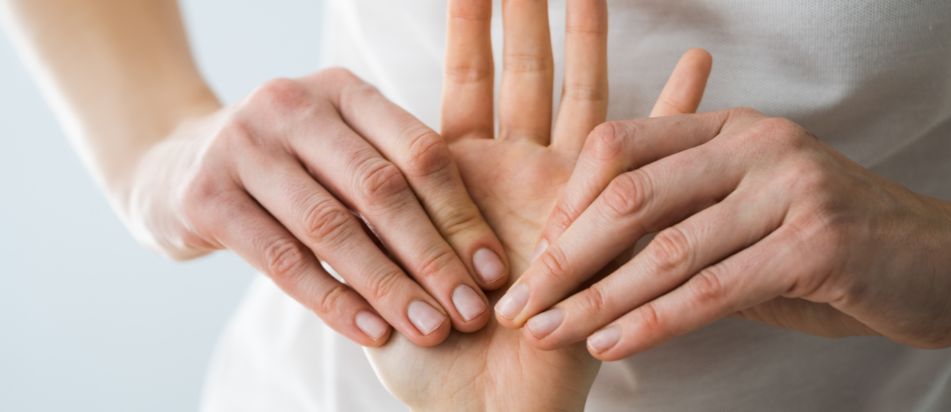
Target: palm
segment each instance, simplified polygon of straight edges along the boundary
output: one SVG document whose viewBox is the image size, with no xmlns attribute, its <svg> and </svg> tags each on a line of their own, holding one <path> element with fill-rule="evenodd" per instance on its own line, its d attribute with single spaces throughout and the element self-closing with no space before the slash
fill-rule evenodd
<svg viewBox="0 0 951 412">
<path fill-rule="evenodd" d="M 446 342 L 435 348 L 419 348 L 402 336 L 395 336 L 387 346 L 369 351 L 371 361 L 383 381 L 394 394 L 408 404 L 420 404 L 435 393 L 450 394 L 468 391 L 484 397 L 507 393 L 538 394 L 563 393 L 570 399 L 584 399 L 598 369 L 598 363 L 590 357 L 582 344 L 555 351 L 541 351 L 524 341 L 519 331 L 501 327 L 493 320 L 486 328 L 473 334 L 454 333 Z M 502 241 L 511 262 L 513 273 L 520 273 L 526 268 L 537 237 L 562 185 L 566 182 L 573 165 L 573 158 L 542 146 L 522 141 L 504 141 L 484 139 L 465 139 L 454 143 L 452 147 L 464 179 L 474 199 Z M 491 299 L 496 300 L 501 293 L 497 292 Z"/>
<path fill-rule="evenodd" d="M 469 192 L 504 245 L 514 276 L 524 272 L 549 214 L 569 177 L 589 131 L 605 120 L 607 108 L 607 1 L 573 0 L 567 2 L 567 26 L 573 29 L 565 34 L 565 80 L 559 114 L 552 129 L 552 58 L 546 2 L 503 1 L 506 67 L 502 80 L 499 113 L 500 134 L 495 137 L 493 64 L 491 41 L 491 0 L 449 0 L 450 13 L 442 128 Z M 368 350 L 370 360 L 385 385 L 399 398 L 410 405 L 433 405 L 434 399 L 500 403 L 506 409 L 580 410 L 600 364 L 589 355 L 583 343 L 551 351 L 542 351 L 531 345 L 520 331 L 502 327 L 493 319 L 484 329 L 472 334 L 454 333 L 437 348 L 419 348 L 401 336 L 394 336 L 386 346 Z M 662 101 L 699 100 L 707 74 L 685 71 L 679 75 L 676 69 L 668 84 L 682 85 L 664 90 Z M 488 295 L 493 302 L 501 297 L 502 291 Z M 704 82 L 686 80 L 701 75 Z M 671 110 L 654 111 L 664 115 Z"/>
</svg>

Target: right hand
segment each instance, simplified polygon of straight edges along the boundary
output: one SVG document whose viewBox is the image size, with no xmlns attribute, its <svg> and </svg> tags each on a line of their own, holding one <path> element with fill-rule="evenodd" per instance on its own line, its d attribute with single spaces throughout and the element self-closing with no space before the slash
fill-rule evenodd
<svg viewBox="0 0 951 412">
<path fill-rule="evenodd" d="M 144 153 L 126 184 L 130 207 L 126 217 L 136 236 L 174 258 L 185 259 L 227 247 L 272 278 L 279 287 L 324 320 L 331 327 L 359 344 L 376 347 L 388 341 L 392 326 L 416 345 L 433 346 L 446 339 L 452 326 L 467 333 L 482 328 L 493 315 L 482 289 L 495 289 L 507 284 L 508 266 L 502 246 L 468 194 L 446 143 L 441 137 L 362 80 L 343 69 L 328 69 L 300 79 L 278 79 L 265 84 L 240 104 L 180 124 L 177 130 Z M 322 259 L 346 281 L 340 282 L 321 267 Z"/>
</svg>

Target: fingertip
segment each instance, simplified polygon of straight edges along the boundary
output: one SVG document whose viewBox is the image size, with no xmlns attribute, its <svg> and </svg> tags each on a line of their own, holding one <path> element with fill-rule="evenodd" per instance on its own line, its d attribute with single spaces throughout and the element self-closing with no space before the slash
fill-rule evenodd
<svg viewBox="0 0 951 412">
<path fill-rule="evenodd" d="M 550 351 L 562 348 L 564 345 L 559 344 L 557 340 L 552 339 L 548 336 L 540 338 L 536 337 L 528 328 L 522 328 L 521 332 L 522 338 L 526 341 L 533 347 L 545 351 Z"/>
<path fill-rule="evenodd" d="M 378 339 L 374 340 L 374 339 L 364 333 L 358 333 L 356 338 L 350 338 L 355 341 L 359 344 L 365 347 L 377 348 L 385 345 L 389 340 L 392 335 L 392 328 L 390 328 L 385 334 Z"/>
<path fill-rule="evenodd" d="M 687 51 L 683 56 L 678 64 L 679 68 L 687 73 L 687 78 L 699 83 L 692 86 L 692 90 L 688 89 L 696 100 L 698 105 L 712 70 L 713 61 L 713 57 L 707 50 L 700 48 L 694 48 Z"/>
<path fill-rule="evenodd" d="M 354 324 L 358 330 L 362 332 L 364 339 L 359 339 L 364 346 L 378 347 L 386 343 L 391 333 L 392 328 L 378 315 L 368 310 L 361 310 L 354 317 Z"/>
<path fill-rule="evenodd" d="M 529 286 L 522 281 L 513 285 L 502 297 L 496 304 L 494 308 L 497 320 L 504 326 L 510 328 L 521 328 L 525 321 L 523 312 L 528 302 L 529 294 Z"/>
<path fill-rule="evenodd" d="M 469 333 L 477 331 L 483 328 L 488 322 L 492 316 L 488 299 L 477 289 L 461 283 L 452 293 L 451 299 L 455 308 L 457 316 L 453 316 L 453 325 L 456 330 L 465 333 Z"/>
<path fill-rule="evenodd" d="M 682 60 L 687 59 L 695 64 L 699 67 L 705 67 L 709 72 L 709 68 L 711 68 L 713 63 L 713 58 L 711 53 L 705 49 L 701 48 L 691 48 L 684 53 Z"/>
<path fill-rule="evenodd" d="M 509 329 L 517 329 L 520 327 L 515 323 L 510 319 L 506 318 L 500 314 L 496 310 L 495 315 L 496 321 L 502 326 Z"/>
<path fill-rule="evenodd" d="M 472 256 L 472 265 L 476 275 L 476 279 L 482 288 L 489 290 L 494 290 L 506 285 L 510 274 L 509 266 L 504 258 L 504 254 L 489 247 L 480 247 Z"/>
<path fill-rule="evenodd" d="M 408 335 L 404 334 L 406 336 L 416 345 L 422 347 L 433 347 L 437 346 L 446 340 L 450 334 L 452 329 L 452 323 L 448 321 L 440 325 L 437 329 L 426 335 L 423 335 L 417 331 L 414 330 L 412 334 Z"/>
</svg>

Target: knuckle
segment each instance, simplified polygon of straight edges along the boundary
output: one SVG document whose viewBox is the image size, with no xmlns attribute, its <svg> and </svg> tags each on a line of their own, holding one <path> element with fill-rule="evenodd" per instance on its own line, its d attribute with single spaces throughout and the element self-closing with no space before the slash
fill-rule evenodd
<svg viewBox="0 0 951 412">
<path fill-rule="evenodd" d="M 638 325 L 640 329 L 644 331 L 646 336 L 663 337 L 671 335 L 659 314 L 659 313 L 654 303 L 649 301 L 638 309 L 640 325 Z"/>
<path fill-rule="evenodd" d="M 351 232 L 351 215 L 348 211 L 329 200 L 323 200 L 315 203 L 306 208 L 303 217 L 304 229 L 308 237 L 312 242 L 317 243 L 336 245 L 346 239 Z"/>
<path fill-rule="evenodd" d="M 595 284 L 581 293 L 579 296 L 580 300 L 579 304 L 582 309 L 583 313 L 594 316 L 605 312 L 606 304 L 605 295 L 601 287 Z"/>
<path fill-rule="evenodd" d="M 399 271 L 389 268 L 384 268 L 371 275 L 367 280 L 367 285 L 370 297 L 373 302 L 381 302 L 394 295 L 398 289 L 403 276 Z"/>
<path fill-rule="evenodd" d="M 599 125 L 592 131 L 586 144 L 585 151 L 596 159 L 603 161 L 611 161 L 617 159 L 622 155 L 624 147 L 625 135 L 620 129 L 620 125 L 616 122 L 607 122 Z"/>
<path fill-rule="evenodd" d="M 491 65 L 471 62 L 465 62 L 448 65 L 445 73 L 448 80 L 454 83 L 464 84 L 477 83 L 490 80 L 493 75 L 493 69 Z"/>
<path fill-rule="evenodd" d="M 732 120 L 754 118 L 763 117 L 763 114 L 757 110 L 749 107 L 737 107 L 728 110 L 727 113 L 728 117 Z"/>
<path fill-rule="evenodd" d="M 604 192 L 603 197 L 603 203 L 607 210 L 609 216 L 615 218 L 621 218 L 630 216 L 638 213 L 646 207 L 652 191 L 652 184 L 650 179 L 647 174 L 640 170 L 636 170 L 619 175 L 613 179 Z"/>
<path fill-rule="evenodd" d="M 402 131 L 400 140 L 409 142 L 407 173 L 412 176 L 424 177 L 447 169 L 451 164 L 451 153 L 448 145 L 442 137 L 424 125 L 414 122 Z"/>
<path fill-rule="evenodd" d="M 816 244 L 822 247 L 826 254 L 835 256 L 850 240 L 849 235 L 855 225 L 847 215 L 827 207 L 814 210 L 806 214 L 801 220 L 796 231 L 802 244 Z"/>
<path fill-rule="evenodd" d="M 675 226 L 660 232 L 652 241 L 654 245 L 652 252 L 655 265 L 660 273 L 670 274 L 679 273 L 690 266 L 692 257 L 691 243 L 685 233 L 679 228 Z"/>
<path fill-rule="evenodd" d="M 508 53 L 504 55 L 503 64 L 504 70 L 513 73 L 530 73 L 551 71 L 553 67 L 552 59 L 542 54 L 524 53 Z"/>
<path fill-rule="evenodd" d="M 192 178 L 183 188 L 177 197 L 177 209 L 185 224 L 192 228 L 199 229 L 203 228 L 222 214 L 216 210 L 216 205 L 223 203 L 227 190 L 213 179 L 204 175 L 197 175 Z"/>
<path fill-rule="evenodd" d="M 214 198 L 216 189 L 207 178 L 200 177 L 196 177 L 186 184 L 182 192 L 177 201 L 180 212 L 185 219 L 190 222 L 196 222 L 202 220 L 206 214 L 207 206 L 211 203 L 207 200 Z"/>
<path fill-rule="evenodd" d="M 359 111 L 363 110 L 364 102 L 368 102 L 383 96 L 377 87 L 358 78 L 355 77 L 347 81 L 342 81 L 333 84 L 340 86 L 339 102 L 340 108 L 345 111 Z"/>
<path fill-rule="evenodd" d="M 752 128 L 754 136 L 773 147 L 778 147 L 784 149 L 783 154 L 788 154 L 787 150 L 794 149 L 800 149 L 810 141 L 803 138 L 806 134 L 801 126 L 787 119 L 774 117 L 759 120 L 754 123 Z"/>
<path fill-rule="evenodd" d="M 817 161 L 809 157 L 799 157 L 788 162 L 785 168 L 785 176 L 794 190 L 805 195 L 814 200 L 821 199 L 836 192 L 832 178 Z"/>
<path fill-rule="evenodd" d="M 267 82 L 256 90 L 252 95 L 251 99 L 252 105 L 283 114 L 292 113 L 308 109 L 311 105 L 312 101 L 310 94 L 303 84 L 295 80 L 286 78 L 277 78 Z"/>
<path fill-rule="evenodd" d="M 343 85 L 361 82 L 360 78 L 350 70 L 343 67 L 336 66 L 320 70 L 315 74 L 319 84 L 330 84 Z"/>
<path fill-rule="evenodd" d="M 574 81 L 565 83 L 563 99 L 568 100 L 582 102 L 603 102 L 607 100 L 608 96 L 608 91 L 604 84 L 587 82 Z"/>
<path fill-rule="evenodd" d="M 725 295 L 720 275 L 719 270 L 714 268 L 709 268 L 700 272 L 691 280 L 692 294 L 694 299 L 694 303 L 698 306 L 703 306 L 722 302 Z"/>
<path fill-rule="evenodd" d="M 252 132 L 252 128 L 256 121 L 255 117 L 257 114 L 252 110 L 242 109 L 230 116 L 225 122 L 222 127 L 215 136 L 213 142 L 205 148 L 205 155 L 215 152 L 222 153 L 246 153 L 259 148 L 262 141 Z"/>
<path fill-rule="evenodd" d="M 428 253 L 420 262 L 416 269 L 415 274 L 420 281 L 427 281 L 439 278 L 439 274 L 444 272 L 446 268 L 450 267 L 454 262 L 456 256 L 452 250 L 445 247 L 438 247 L 437 250 Z"/>
<path fill-rule="evenodd" d="M 555 284 L 562 284 L 567 281 L 570 281 L 569 275 L 570 273 L 567 257 L 563 251 L 559 246 L 552 244 L 539 256 L 538 260 L 541 266 L 543 275 Z"/>
<path fill-rule="evenodd" d="M 577 217 L 578 215 L 573 208 L 568 204 L 563 202 L 556 205 L 551 214 L 549 220 L 550 226 L 559 232 L 563 232 L 566 231 Z"/>
<path fill-rule="evenodd" d="M 301 248 L 297 243 L 289 239 L 281 239 L 272 241 L 264 248 L 264 258 L 265 270 L 270 276 L 276 280 L 283 281 L 298 274 L 300 269 L 305 261 L 305 254 Z"/>
<path fill-rule="evenodd" d="M 465 233 L 469 233 L 478 230 L 482 228 L 482 219 L 477 210 L 471 207 L 456 207 L 446 208 L 444 211 L 435 213 L 439 223 L 441 233 L 448 238 L 455 238 Z"/>
<path fill-rule="evenodd" d="M 408 184 L 399 169 L 391 163 L 381 158 L 375 158 L 364 163 L 363 171 L 357 173 L 357 190 L 362 196 L 367 205 L 373 206 L 385 204 L 392 198 L 408 189 Z"/>
<path fill-rule="evenodd" d="M 867 229 L 867 225 L 858 225 L 837 213 L 822 211 L 814 211 L 792 220 L 784 225 L 785 235 L 792 250 L 799 256 L 810 259 L 808 269 L 802 269 L 787 276 L 789 283 L 784 296 L 795 298 L 812 298 L 819 292 L 823 301 L 835 302 L 847 305 L 857 297 L 865 292 L 864 285 L 852 276 L 836 276 L 848 272 L 846 265 L 851 257 L 850 245 L 856 244 L 852 239 L 854 231 Z"/>
<path fill-rule="evenodd" d="M 320 297 L 314 310 L 319 315 L 329 315 L 340 311 L 343 309 L 343 305 L 348 294 L 348 290 L 347 287 L 339 283 L 335 283 L 329 290 Z"/>
</svg>

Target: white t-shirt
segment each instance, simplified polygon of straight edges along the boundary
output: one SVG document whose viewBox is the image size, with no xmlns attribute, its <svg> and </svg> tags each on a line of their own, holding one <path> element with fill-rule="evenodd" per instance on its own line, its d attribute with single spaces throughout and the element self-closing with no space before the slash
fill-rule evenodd
<svg viewBox="0 0 951 412">
<path fill-rule="evenodd" d="M 777 1 L 727 0 L 610 0 L 611 119 L 644 117 L 680 53 L 691 47 L 705 47 L 717 60 L 702 111 L 744 106 L 793 119 L 842 152 L 877 173 L 897 181 L 918 192 L 951 200 L 951 4 L 947 0 Z M 731 318 L 624 361 L 604 364 L 590 394 L 588 411 L 802 410 L 951 411 L 951 350 L 916 350 L 879 338 L 824 339 Z M 209 372 L 203 406 L 205 411 L 350 411 L 399 410 L 403 407 L 379 384 L 361 349 L 328 329 L 319 320 L 262 277 L 257 280 L 223 336 Z M 444 43 L 445 0 L 332 0 L 326 18 L 325 62 L 354 70 L 430 125 L 438 126 L 441 69 Z M 556 59 L 560 63 L 565 0 L 551 0 Z"/>
</svg>

